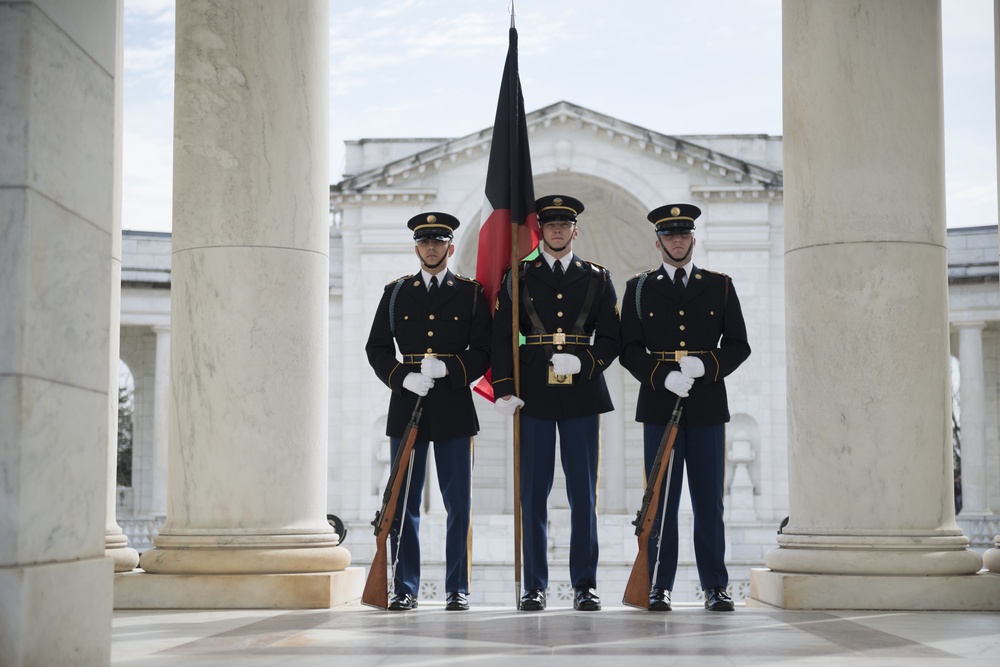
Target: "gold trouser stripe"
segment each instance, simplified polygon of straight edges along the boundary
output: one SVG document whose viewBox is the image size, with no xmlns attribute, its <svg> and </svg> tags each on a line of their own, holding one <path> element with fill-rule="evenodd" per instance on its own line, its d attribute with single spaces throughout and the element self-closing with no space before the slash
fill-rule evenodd
<svg viewBox="0 0 1000 667">
<path fill-rule="evenodd" d="M 469 523 L 467 538 L 467 545 L 466 562 L 468 587 L 471 591 L 472 573 L 472 553 L 473 545 L 472 538 L 473 528 L 471 487 L 470 490 Z M 474 437 L 470 437 L 470 477 L 474 464 Z"/>
<path fill-rule="evenodd" d="M 597 470 L 595 477 L 595 516 L 598 516 L 599 498 L 599 485 L 602 455 L 602 439 L 603 441 L 600 425 L 602 416 L 598 415 L 598 447 Z"/>
</svg>

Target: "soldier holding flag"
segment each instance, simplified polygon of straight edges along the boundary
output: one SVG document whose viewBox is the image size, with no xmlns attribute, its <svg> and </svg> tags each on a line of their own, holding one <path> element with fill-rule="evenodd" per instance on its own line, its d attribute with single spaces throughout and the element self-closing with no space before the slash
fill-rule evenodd
<svg viewBox="0 0 1000 667">
<path fill-rule="evenodd" d="M 524 554 L 524 590 L 519 607 L 522 611 L 540 611 L 546 607 L 548 580 L 547 547 L 547 498 L 553 483 L 557 428 L 571 514 L 570 574 L 574 592 L 574 608 L 583 611 L 598 611 L 602 605 L 596 593 L 598 552 L 596 510 L 599 455 L 599 415 L 614 408 L 602 373 L 620 352 L 620 328 L 615 291 L 608 270 L 574 255 L 571 247 L 578 233 L 577 221 L 585 206 L 577 199 L 563 195 L 551 195 L 534 202 L 545 246 L 537 259 L 521 262 L 514 277 L 508 272 L 500 289 L 494 314 L 492 381 L 498 411 L 511 416 L 520 406 L 520 485 Z M 519 352 L 520 396 L 515 395 L 512 321 L 515 309 L 525 344 Z M 512 300 L 514 294 L 519 294 L 516 307 Z"/>
</svg>

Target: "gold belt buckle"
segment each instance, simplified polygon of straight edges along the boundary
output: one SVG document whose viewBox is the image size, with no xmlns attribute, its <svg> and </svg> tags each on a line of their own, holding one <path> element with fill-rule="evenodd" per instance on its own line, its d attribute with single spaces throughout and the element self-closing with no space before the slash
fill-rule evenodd
<svg viewBox="0 0 1000 667">
<path fill-rule="evenodd" d="M 690 353 L 686 350 L 676 350 L 674 353 L 674 361 L 679 362 L 686 356 Z"/>
<path fill-rule="evenodd" d="M 569 385 L 573 384 L 573 375 L 557 375 L 554 371 L 554 367 L 550 364 L 548 367 L 548 373 L 547 384 L 556 386 Z"/>
<path fill-rule="evenodd" d="M 551 344 L 558 345 L 566 345 L 566 333 L 556 333 L 552 335 L 553 343 Z"/>
</svg>

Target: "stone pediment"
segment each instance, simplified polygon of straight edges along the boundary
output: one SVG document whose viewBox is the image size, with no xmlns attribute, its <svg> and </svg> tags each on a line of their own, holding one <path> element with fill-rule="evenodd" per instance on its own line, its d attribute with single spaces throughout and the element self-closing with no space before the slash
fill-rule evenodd
<svg viewBox="0 0 1000 667">
<path fill-rule="evenodd" d="M 681 169 L 703 172 L 698 185 L 692 185 L 691 194 L 699 199 L 722 198 L 744 199 L 780 198 L 783 187 L 782 171 L 714 149 L 712 144 L 727 140 L 770 139 L 765 135 L 700 135 L 696 136 L 666 135 L 562 100 L 527 114 L 529 131 L 533 137 L 560 127 L 608 142 L 613 148 L 603 150 L 629 151 L 674 164 Z M 395 201 L 429 201 L 435 198 L 436 187 L 421 187 L 430 172 L 456 167 L 471 160 L 488 160 L 494 128 L 490 127 L 456 139 L 446 139 L 409 155 L 360 171 L 331 186 L 331 203 L 338 205 Z M 366 138 L 365 143 L 381 141 Z M 386 143 L 398 140 L 386 139 Z"/>
</svg>

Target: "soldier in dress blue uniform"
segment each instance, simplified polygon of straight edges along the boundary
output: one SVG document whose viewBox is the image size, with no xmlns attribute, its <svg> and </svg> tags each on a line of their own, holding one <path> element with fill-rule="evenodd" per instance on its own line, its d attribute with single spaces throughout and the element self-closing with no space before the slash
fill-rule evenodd
<svg viewBox="0 0 1000 667">
<path fill-rule="evenodd" d="M 614 289 L 609 271 L 572 253 L 573 240 L 577 237 L 577 217 L 585 208 L 579 200 L 559 194 L 537 199 L 536 208 L 543 239 L 540 257 L 519 264 L 519 326 L 526 339 L 519 352 L 520 396 L 514 396 L 512 340 L 512 283 L 510 273 L 504 278 L 494 315 L 492 381 L 498 411 L 510 415 L 521 406 L 520 488 L 522 516 L 525 591 L 519 604 L 522 611 L 544 610 L 548 583 L 547 544 L 547 499 L 553 483 L 556 429 L 559 433 L 561 460 L 571 512 L 570 575 L 575 592 L 574 608 L 585 611 L 600 610 L 601 602 L 595 592 L 598 549 L 596 510 L 599 451 L 599 415 L 614 408 L 602 373 L 620 352 L 620 325 Z"/>
<path fill-rule="evenodd" d="M 664 524 L 653 531 L 649 542 L 651 574 L 650 610 L 669 612 L 678 554 L 678 514 L 683 470 L 686 466 L 694 517 L 694 542 L 697 567 L 707 610 L 732 611 L 735 606 L 727 593 L 728 575 L 725 563 L 725 539 L 723 517 L 725 424 L 730 418 L 724 381 L 751 353 L 738 296 L 729 276 L 694 266 L 691 257 L 696 242 L 693 233 L 701 209 L 691 204 L 672 204 L 650 211 L 647 219 L 654 224 L 663 265 L 628 280 L 622 308 L 623 345 L 620 362 L 641 383 L 635 420 L 644 423 L 644 458 L 647 479 L 678 396 L 683 398 L 683 411 L 674 447 L 674 464 L 667 493 Z M 656 551 L 660 528 L 663 532 L 662 549 Z"/>
<path fill-rule="evenodd" d="M 379 378 L 392 390 L 386 429 L 394 459 L 418 396 L 425 396 L 418 435 L 412 451 L 413 463 L 406 510 L 402 511 L 403 495 L 394 521 L 391 544 L 393 560 L 398 558 L 389 610 L 400 611 L 416 608 L 420 582 L 419 515 L 429 444 L 433 441 L 439 485 L 447 512 L 446 555 L 446 610 L 468 610 L 467 598 L 471 563 L 471 485 L 473 438 L 480 428 L 469 385 L 488 370 L 491 338 L 491 319 L 481 284 L 448 271 L 447 262 L 455 250 L 452 240 L 460 221 L 445 212 L 419 213 L 409 221 L 421 267 L 420 273 L 408 275 L 386 285 L 366 346 L 367 359 Z M 402 360 L 395 354 L 397 344 Z"/>
</svg>

